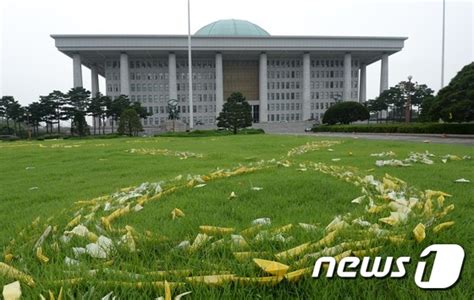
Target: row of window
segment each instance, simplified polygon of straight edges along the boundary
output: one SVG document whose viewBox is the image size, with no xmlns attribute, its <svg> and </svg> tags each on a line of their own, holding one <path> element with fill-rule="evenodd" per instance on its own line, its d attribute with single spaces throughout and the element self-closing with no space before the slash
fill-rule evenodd
<svg viewBox="0 0 474 300">
<path fill-rule="evenodd" d="M 276 81 L 278 82 L 272 81 L 267 83 L 267 88 L 270 89 L 300 89 L 301 85 L 302 84 L 298 81 L 284 82 Z"/>
<path fill-rule="evenodd" d="M 162 94 L 158 95 L 154 94 L 156 95 L 131 95 L 129 99 L 133 102 L 139 102 L 143 104 L 150 103 L 167 103 L 169 99 L 169 94 Z M 193 101 L 200 102 L 215 102 L 215 95 L 213 94 L 194 94 L 193 97 Z M 178 102 L 186 102 L 188 98 L 187 95 L 182 95 L 178 94 L 177 97 Z"/>
<path fill-rule="evenodd" d="M 303 65 L 302 60 L 300 59 L 293 59 L 281 60 L 267 59 L 267 65 L 271 67 L 284 67 L 288 68 L 293 67 L 299 67 Z M 344 61 L 340 59 L 316 59 L 311 61 L 311 67 L 344 67 Z M 351 63 L 352 66 L 355 67 L 359 66 L 359 62 L 356 60 L 352 60 Z"/>
<path fill-rule="evenodd" d="M 311 103 L 311 110 L 320 110 L 327 109 L 335 104 L 335 102 L 317 102 L 315 103 Z"/>
<path fill-rule="evenodd" d="M 299 111 L 302 107 L 303 106 L 299 103 L 293 103 L 284 103 L 268 104 L 268 111 L 291 111 Z"/>
<path fill-rule="evenodd" d="M 297 113 L 288 113 L 284 114 L 269 114 L 268 117 L 270 122 L 274 122 L 291 121 L 299 121 L 301 117 L 301 114 Z"/>
<path fill-rule="evenodd" d="M 168 68 L 168 60 L 140 60 L 134 59 L 129 61 L 129 69 L 142 69 L 163 68 Z M 192 63 L 193 68 L 207 68 L 207 69 L 215 67 L 215 62 L 212 60 L 197 60 Z M 120 68 L 120 60 L 106 60 L 106 67 L 114 69 Z M 175 65 L 179 68 L 187 68 L 188 64 L 187 60 L 178 60 Z"/>
<path fill-rule="evenodd" d="M 194 91 L 198 90 L 202 90 L 207 91 L 205 90 L 210 90 L 214 91 L 216 89 L 216 85 L 215 82 L 208 82 L 206 83 L 193 83 L 193 89 Z M 177 91 L 184 91 L 188 90 L 189 84 L 187 83 L 177 83 Z"/>
<path fill-rule="evenodd" d="M 267 95 L 267 99 L 270 100 L 297 100 L 301 99 L 300 97 L 300 93 L 298 92 L 289 92 L 285 93 L 268 93 Z"/>
<path fill-rule="evenodd" d="M 142 121 L 143 125 L 146 126 L 157 126 L 163 123 L 167 120 L 167 117 L 150 117 L 143 120 Z M 194 124 L 200 123 L 205 125 L 210 124 L 214 124 L 216 119 L 215 116 L 195 116 L 193 117 L 194 121 Z M 183 116 L 180 118 L 184 123 L 188 123 L 189 119 L 189 117 Z"/>
<path fill-rule="evenodd" d="M 341 91 L 339 92 L 311 92 L 311 98 L 312 100 L 325 99 L 331 99 L 338 100 L 342 99 L 343 95 L 343 92 Z M 358 97 L 358 91 L 351 91 L 351 99 L 357 99 Z"/>
<path fill-rule="evenodd" d="M 216 110 L 216 106 L 211 104 L 209 105 L 193 105 L 193 113 L 210 113 L 215 114 Z M 145 109 L 151 114 L 168 114 L 167 110 L 167 106 L 145 106 Z M 189 105 L 179 105 L 181 106 L 177 106 L 178 110 L 178 112 L 183 113 L 189 113 Z"/>
<path fill-rule="evenodd" d="M 344 71 L 342 70 L 331 70 L 329 71 L 311 71 L 311 78 L 343 78 L 344 74 Z M 351 73 L 351 77 L 358 77 L 358 70 L 352 70 Z"/>
</svg>

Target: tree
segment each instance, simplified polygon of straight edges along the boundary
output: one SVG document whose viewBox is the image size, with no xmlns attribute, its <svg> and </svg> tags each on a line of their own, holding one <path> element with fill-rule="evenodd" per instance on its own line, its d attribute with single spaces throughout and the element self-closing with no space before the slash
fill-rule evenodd
<svg viewBox="0 0 474 300">
<path fill-rule="evenodd" d="M 61 127 L 59 122 L 64 121 L 68 120 L 67 115 L 66 117 L 63 107 L 67 104 L 66 100 L 66 95 L 60 91 L 58 90 L 54 90 L 53 92 L 48 95 L 52 102 L 52 108 L 54 111 L 54 113 L 57 125 L 57 133 L 59 134 L 61 133 L 60 129 Z"/>
<path fill-rule="evenodd" d="M 43 119 L 43 114 L 41 104 L 38 102 L 32 102 L 27 108 L 27 112 L 30 113 L 29 122 L 30 122 L 30 126 L 32 126 L 34 135 L 38 135 L 40 123 Z"/>
<path fill-rule="evenodd" d="M 432 97 L 434 91 L 423 84 L 419 84 L 416 82 L 412 82 L 411 79 L 407 81 L 402 81 L 389 89 L 382 92 L 378 97 L 373 100 L 369 100 L 368 108 L 370 112 L 377 112 L 385 110 L 389 110 L 393 119 L 402 120 L 405 114 L 407 102 L 409 98 L 411 103 L 410 111 L 414 107 L 418 112 L 423 101 L 428 97 Z"/>
<path fill-rule="evenodd" d="M 366 120 L 370 117 L 369 112 L 366 107 L 359 103 L 351 101 L 337 103 L 329 108 L 324 114 L 322 122 L 326 124 L 332 125 L 337 123 L 348 124 L 355 121 L 361 120 Z"/>
<path fill-rule="evenodd" d="M 134 135 L 138 135 L 138 132 L 143 131 L 143 127 L 142 127 L 138 113 L 132 108 L 128 108 L 124 110 L 120 116 L 119 126 L 118 128 L 118 132 L 123 135 L 124 134 L 131 136 Z"/>
<path fill-rule="evenodd" d="M 71 134 L 77 133 L 80 137 L 90 133 L 85 117 L 87 113 L 87 109 L 89 105 L 90 99 L 90 92 L 81 87 L 77 87 L 70 90 L 67 95 L 67 101 L 68 107 L 65 108 L 68 118 L 72 119 L 71 124 Z"/>
<path fill-rule="evenodd" d="M 71 126 L 71 133 L 72 135 L 76 134 L 81 137 L 90 134 L 89 127 L 86 121 L 84 113 L 80 111 L 75 111 L 72 119 Z"/>
<path fill-rule="evenodd" d="M 103 105 L 102 124 L 102 133 L 105 134 L 105 131 L 106 119 L 112 117 L 112 98 L 109 96 L 102 96 L 101 101 Z"/>
<path fill-rule="evenodd" d="M 151 115 L 147 110 L 145 107 L 141 106 L 140 102 L 134 102 L 131 106 L 137 113 L 139 115 L 140 119 L 144 119 Z"/>
<path fill-rule="evenodd" d="M 13 100 L 13 101 L 9 103 L 6 109 L 7 117 L 8 118 L 12 119 L 14 123 L 13 126 L 15 132 L 18 136 L 18 134 L 20 130 L 20 122 L 23 120 L 25 111 L 24 109 L 17 101 Z"/>
<path fill-rule="evenodd" d="M 124 110 L 130 108 L 130 101 L 127 95 L 121 95 L 111 101 L 110 110 L 110 115 L 112 119 L 111 128 L 112 126 L 112 133 L 114 130 L 114 122 L 117 122 L 119 117 L 120 117 Z"/>
<path fill-rule="evenodd" d="M 436 99 L 434 96 L 429 96 L 431 97 L 426 97 L 423 101 L 420 106 L 420 110 L 419 121 L 423 122 L 436 121 L 430 114 L 430 112 L 434 104 Z"/>
<path fill-rule="evenodd" d="M 99 122 L 99 132 L 100 134 L 101 124 L 101 120 L 103 113 L 104 113 L 102 107 L 103 109 L 104 103 L 102 102 L 103 98 L 103 97 L 99 92 L 95 97 L 91 98 L 91 100 L 89 103 L 88 111 L 91 115 L 93 119 L 93 132 L 94 136 L 96 134 L 97 124 L 96 125 L 98 119 Z"/>
<path fill-rule="evenodd" d="M 10 114 L 9 116 L 10 108 L 9 108 L 15 101 L 13 96 L 3 96 L 0 101 L 0 116 L 4 117 L 6 121 L 7 127 L 8 128 L 10 128 L 9 121 L 11 118 Z"/>
<path fill-rule="evenodd" d="M 220 128 L 224 128 L 232 130 L 235 135 L 239 129 L 248 127 L 252 125 L 251 107 L 246 100 L 246 98 L 239 92 L 233 92 L 224 104 L 222 111 L 219 115 L 217 119 L 217 126 Z"/>
<path fill-rule="evenodd" d="M 369 112 L 374 113 L 389 109 L 388 108 L 388 105 L 386 101 L 381 97 L 377 97 L 376 99 L 368 100 L 367 103 L 368 104 L 367 107 L 369 111 Z"/>
<path fill-rule="evenodd" d="M 42 113 L 41 112 L 42 117 L 42 121 L 45 122 L 46 126 L 46 132 L 49 133 L 53 131 L 52 125 L 53 123 L 56 119 L 56 112 L 54 106 L 54 102 L 52 98 L 50 93 L 50 95 L 44 96 L 40 96 L 40 102 L 39 102 Z"/>
<path fill-rule="evenodd" d="M 430 109 L 429 113 L 431 120 L 436 120 L 441 119 L 447 122 L 468 122 L 474 120 L 474 61 L 462 68 L 454 78 L 450 81 L 449 85 L 440 90 Z"/>
</svg>

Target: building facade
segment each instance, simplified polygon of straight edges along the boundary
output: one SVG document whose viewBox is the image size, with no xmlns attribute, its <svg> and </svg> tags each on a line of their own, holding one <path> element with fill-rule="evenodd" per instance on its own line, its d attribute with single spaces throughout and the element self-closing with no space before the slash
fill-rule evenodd
<svg viewBox="0 0 474 300">
<path fill-rule="evenodd" d="M 389 56 L 401 50 L 406 37 L 347 37 L 325 36 L 273 36 L 255 24 L 240 20 L 221 20 L 205 26 L 192 35 L 192 73 L 193 107 L 189 108 L 189 98 L 187 36 L 183 35 L 52 35 L 59 50 L 73 59 L 73 87 L 82 87 L 82 65 L 91 69 L 91 95 L 101 92 L 112 97 L 127 95 L 132 102 L 140 102 L 152 115 L 142 122 L 147 129 L 158 128 L 167 118 L 167 105 L 169 98 L 178 100 L 181 119 L 189 124 L 189 111 L 193 109 L 193 124 L 213 126 L 225 100 L 234 91 L 242 92 L 251 105 L 254 123 L 289 122 L 319 120 L 329 107 L 339 101 L 366 101 L 366 67 L 381 59 L 380 92 L 388 88 Z M 98 76 L 106 77 L 106 92 L 99 91 Z"/>
</svg>

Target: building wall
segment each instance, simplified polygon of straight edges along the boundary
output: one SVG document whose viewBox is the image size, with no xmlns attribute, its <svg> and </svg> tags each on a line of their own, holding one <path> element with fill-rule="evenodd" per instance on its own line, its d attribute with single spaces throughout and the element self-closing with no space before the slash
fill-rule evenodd
<svg viewBox="0 0 474 300">
<path fill-rule="evenodd" d="M 338 101 L 345 100 L 358 101 L 359 60 L 352 59 L 351 78 L 351 92 L 350 99 L 342 99 L 343 95 L 343 75 L 344 71 L 343 62 L 343 57 L 324 58 L 312 57 L 311 60 L 310 74 L 311 80 L 310 86 L 311 90 L 311 118 L 315 120 L 321 120 L 326 110 Z"/>
<path fill-rule="evenodd" d="M 268 101 L 268 122 L 294 121 L 298 121 L 302 120 L 303 98 L 302 99 L 303 87 L 303 63 L 301 58 L 293 57 L 285 58 L 269 56 L 267 62 L 268 93 L 267 97 Z"/>
<path fill-rule="evenodd" d="M 303 121 L 303 64 L 302 55 L 295 55 L 276 56 L 268 55 L 267 65 L 268 109 L 268 122 L 292 122 Z M 129 57 L 130 81 L 130 100 L 140 102 L 152 115 L 142 122 L 145 127 L 157 127 L 168 118 L 167 103 L 169 99 L 169 76 L 168 57 L 147 58 Z M 343 86 L 343 57 L 318 57 L 312 54 L 310 70 L 310 96 L 311 118 L 317 120 L 321 119 L 325 111 L 337 101 L 342 100 Z M 193 59 L 193 100 L 195 124 L 210 125 L 215 124 L 216 100 L 215 55 L 209 55 Z M 233 60 L 224 56 L 224 100 L 228 97 L 233 90 L 240 90 L 248 100 L 258 100 L 258 61 L 252 60 L 245 61 L 239 60 Z M 185 122 L 189 122 L 188 85 L 188 66 L 186 57 L 177 57 L 176 63 L 177 89 L 177 97 L 181 119 Z M 113 97 L 120 96 L 120 62 L 118 58 L 105 61 L 106 95 Z M 351 100 L 358 101 L 358 83 L 359 61 L 352 58 L 351 87 Z"/>
<path fill-rule="evenodd" d="M 245 96 L 247 100 L 259 100 L 259 64 L 258 60 L 239 60 L 225 59 L 224 57 L 223 64 L 224 90 L 224 101 L 226 101 L 232 92 L 241 92 Z"/>
<path fill-rule="evenodd" d="M 142 121 L 145 127 L 159 126 L 168 118 L 167 105 L 169 98 L 169 90 L 168 57 L 165 58 L 148 59 L 142 58 L 129 58 L 130 78 L 130 100 L 133 102 L 139 102 L 153 115 Z M 193 60 L 193 102 L 195 123 L 199 122 L 206 125 L 215 123 L 215 102 L 216 98 L 215 93 L 215 62 L 213 57 Z M 187 59 L 182 59 L 178 58 L 176 62 L 177 84 L 177 96 L 180 112 L 180 116 L 183 121 L 188 122 L 189 118 L 188 89 L 189 91 Z M 120 64 L 119 60 L 107 60 L 105 68 L 106 82 L 106 94 L 114 98 L 120 95 Z"/>
</svg>

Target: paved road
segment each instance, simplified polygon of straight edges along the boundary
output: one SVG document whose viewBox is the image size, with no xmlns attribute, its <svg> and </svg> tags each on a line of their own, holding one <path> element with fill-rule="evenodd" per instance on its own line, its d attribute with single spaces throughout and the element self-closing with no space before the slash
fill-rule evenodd
<svg viewBox="0 0 474 300">
<path fill-rule="evenodd" d="M 286 132 L 288 133 L 271 133 L 274 134 L 297 135 L 313 136 L 318 137 L 333 137 L 356 138 L 375 140 L 393 140 L 400 141 L 421 142 L 425 142 L 445 144 L 456 144 L 470 146 L 474 146 L 474 135 L 449 135 L 445 136 L 438 134 L 389 134 L 367 133 L 298 133 L 292 132 L 294 133 Z"/>
</svg>

